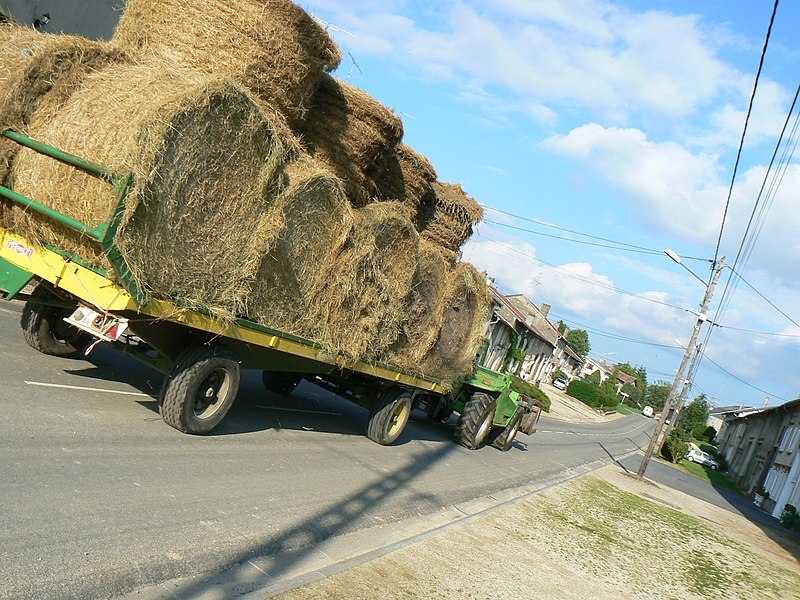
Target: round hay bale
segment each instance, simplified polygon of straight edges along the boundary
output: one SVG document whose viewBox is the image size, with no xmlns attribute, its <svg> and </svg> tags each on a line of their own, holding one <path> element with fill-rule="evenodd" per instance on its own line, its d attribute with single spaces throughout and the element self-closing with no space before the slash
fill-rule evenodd
<svg viewBox="0 0 800 600">
<path fill-rule="evenodd" d="M 416 215 L 421 205 L 435 203 L 435 197 L 432 186 L 437 177 L 435 169 L 429 160 L 405 144 L 401 144 L 392 151 L 383 172 L 376 181 L 378 196 L 381 200 L 395 200 L 403 202 L 409 206 L 416 219 Z"/>
<path fill-rule="evenodd" d="M 57 94 L 64 101 L 79 84 L 82 76 L 96 68 L 110 62 L 120 62 L 124 60 L 123 53 L 106 43 L 95 42 L 76 36 L 43 34 L 32 28 L 6 23 L 0 23 L 0 131 L 10 128 L 24 131 L 43 97 Z M 12 160 L 21 146 L 4 138 L 0 138 L 0 182 L 5 182 Z"/>
<path fill-rule="evenodd" d="M 304 10 L 288 0 L 206 0 L 202 1 L 170 0 L 128 0 L 112 41 L 136 56 L 153 56 L 174 65 L 202 70 L 209 75 L 227 76 L 245 86 L 263 103 L 273 107 L 284 115 L 292 126 L 300 125 L 321 74 L 335 70 L 341 59 L 341 51 L 320 25 Z"/>
<path fill-rule="evenodd" d="M 397 202 L 381 202 L 372 204 L 356 211 L 354 224 L 346 241 L 334 259 L 333 267 L 312 296 L 309 314 L 309 330 L 312 337 L 334 350 L 354 359 L 371 360 L 384 360 L 391 345 L 399 338 L 405 313 L 405 300 L 410 293 L 412 279 L 416 268 L 419 239 L 404 207 Z"/>
<path fill-rule="evenodd" d="M 435 203 L 424 205 L 419 215 L 419 226 L 422 237 L 454 252 L 458 252 L 460 248 L 472 234 L 473 226 L 483 218 L 483 210 L 476 200 L 467 195 L 459 184 L 436 182 L 433 185 L 435 196 Z"/>
<path fill-rule="evenodd" d="M 403 132 L 402 121 L 389 109 L 365 92 L 331 76 L 324 75 L 320 81 L 305 123 L 301 136 L 309 151 L 317 160 L 330 168 L 343 182 L 348 199 L 358 208 L 374 200 L 379 193 L 375 182 L 384 170 L 389 158 L 402 139 Z"/>
<path fill-rule="evenodd" d="M 118 173 L 133 172 L 136 182 L 116 241 L 139 285 L 158 298 L 180 298 L 219 312 L 240 314 L 260 260 L 280 230 L 281 213 L 269 209 L 278 190 L 284 148 L 270 120 L 245 91 L 226 78 L 210 78 L 196 72 L 160 69 L 153 65 L 128 65 L 109 68 L 87 76 L 82 86 L 56 111 L 44 102 L 28 128 L 34 136 L 57 147 L 108 166 Z M 111 185 L 26 149 L 20 152 L 11 174 L 17 190 L 93 227 L 107 220 L 117 203 Z M 38 216 L 34 220 L 18 209 L 21 232 L 80 255 L 97 264 L 103 261 L 98 245 L 87 238 Z"/>
<path fill-rule="evenodd" d="M 262 260 L 250 295 L 247 314 L 253 319 L 268 326 L 306 337 L 312 334 L 306 320 L 313 291 L 322 285 L 333 266 L 333 261 L 348 237 L 353 221 L 352 211 L 345 197 L 340 181 L 306 155 L 286 166 L 288 186 L 277 201 L 282 207 L 284 225 L 279 238 L 270 251 Z"/>
<path fill-rule="evenodd" d="M 449 275 L 445 294 L 442 324 L 438 337 L 427 357 L 422 362 L 422 370 L 425 374 L 451 382 L 457 378 L 472 371 L 476 354 L 483 340 L 491 298 L 484 276 L 468 263 L 459 263 Z"/>
<path fill-rule="evenodd" d="M 410 371 L 421 372 L 421 361 L 429 352 L 436 341 L 442 324 L 445 306 L 444 299 L 449 269 L 449 262 L 439 247 L 425 240 L 420 240 L 418 262 L 413 276 L 411 293 L 406 300 L 404 320 L 399 339 L 392 346 L 388 362 Z"/>
</svg>

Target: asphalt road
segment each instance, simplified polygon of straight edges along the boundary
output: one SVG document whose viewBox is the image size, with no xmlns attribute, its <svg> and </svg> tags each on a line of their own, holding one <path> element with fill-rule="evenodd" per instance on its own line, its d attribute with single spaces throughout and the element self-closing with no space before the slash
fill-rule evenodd
<svg viewBox="0 0 800 600">
<path fill-rule="evenodd" d="M 159 419 L 155 398 L 162 376 L 101 345 L 88 357 L 65 359 L 43 356 L 27 346 L 19 333 L 20 303 L 0 303 L 0 430 L 3 524 L 0 534 L 0 598 L 71 598 L 116 597 L 163 584 L 164 597 L 199 597 L 210 581 L 233 577 L 236 583 L 225 594 L 236 595 L 289 578 L 304 569 L 344 559 L 469 511 L 585 473 L 645 447 L 653 422 L 638 415 L 600 425 L 572 424 L 544 417 L 535 436 L 522 435 L 507 454 L 488 448 L 471 452 L 450 442 L 454 422 L 435 425 L 416 412 L 397 445 L 383 448 L 364 437 L 367 411 L 304 382 L 286 398 L 263 390 L 258 372 L 246 372 L 237 402 L 222 425 L 210 436 L 188 436 L 173 430 Z"/>
</svg>

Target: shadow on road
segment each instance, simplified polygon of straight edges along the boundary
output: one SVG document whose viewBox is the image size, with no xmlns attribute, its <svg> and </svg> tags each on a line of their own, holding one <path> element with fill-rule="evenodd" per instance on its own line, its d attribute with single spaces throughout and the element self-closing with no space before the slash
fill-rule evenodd
<svg viewBox="0 0 800 600">
<path fill-rule="evenodd" d="M 416 453 L 404 467 L 357 491 L 345 498 L 337 501 L 296 527 L 253 543 L 249 548 L 232 556 L 220 567 L 209 573 L 199 580 L 181 584 L 169 590 L 177 597 L 210 597 L 217 593 L 226 596 L 234 588 L 239 595 L 277 582 L 280 578 L 289 574 L 305 561 L 310 559 L 319 552 L 318 546 L 350 530 L 352 525 L 365 518 L 365 513 L 378 507 L 399 490 L 409 487 L 415 479 L 457 450 L 457 445 L 444 444 L 431 451 Z"/>
</svg>

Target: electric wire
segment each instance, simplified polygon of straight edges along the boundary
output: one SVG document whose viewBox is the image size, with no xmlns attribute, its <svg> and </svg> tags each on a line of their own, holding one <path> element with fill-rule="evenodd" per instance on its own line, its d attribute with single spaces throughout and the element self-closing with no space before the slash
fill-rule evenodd
<svg viewBox="0 0 800 600">
<path fill-rule="evenodd" d="M 748 108 L 735 162 L 727 196 L 718 238 L 714 254 L 714 264 L 716 264 L 718 258 L 726 220 L 730 204 L 733 188 L 737 173 L 749 121 L 752 111 L 754 101 L 770 38 L 772 29 L 780 0 L 775 0 L 767 32 L 761 54 L 752 92 L 749 102 Z"/>
</svg>

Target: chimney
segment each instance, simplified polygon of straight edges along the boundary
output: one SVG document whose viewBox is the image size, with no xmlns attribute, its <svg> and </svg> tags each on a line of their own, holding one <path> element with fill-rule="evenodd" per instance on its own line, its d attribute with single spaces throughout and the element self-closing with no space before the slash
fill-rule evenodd
<svg viewBox="0 0 800 600">
<path fill-rule="evenodd" d="M 551 305 L 543 303 L 540 310 L 541 313 L 544 318 L 547 318 Z"/>
<path fill-rule="evenodd" d="M 764 399 L 763 407 L 765 410 L 768 406 L 770 401 L 770 397 L 768 396 Z"/>
</svg>

